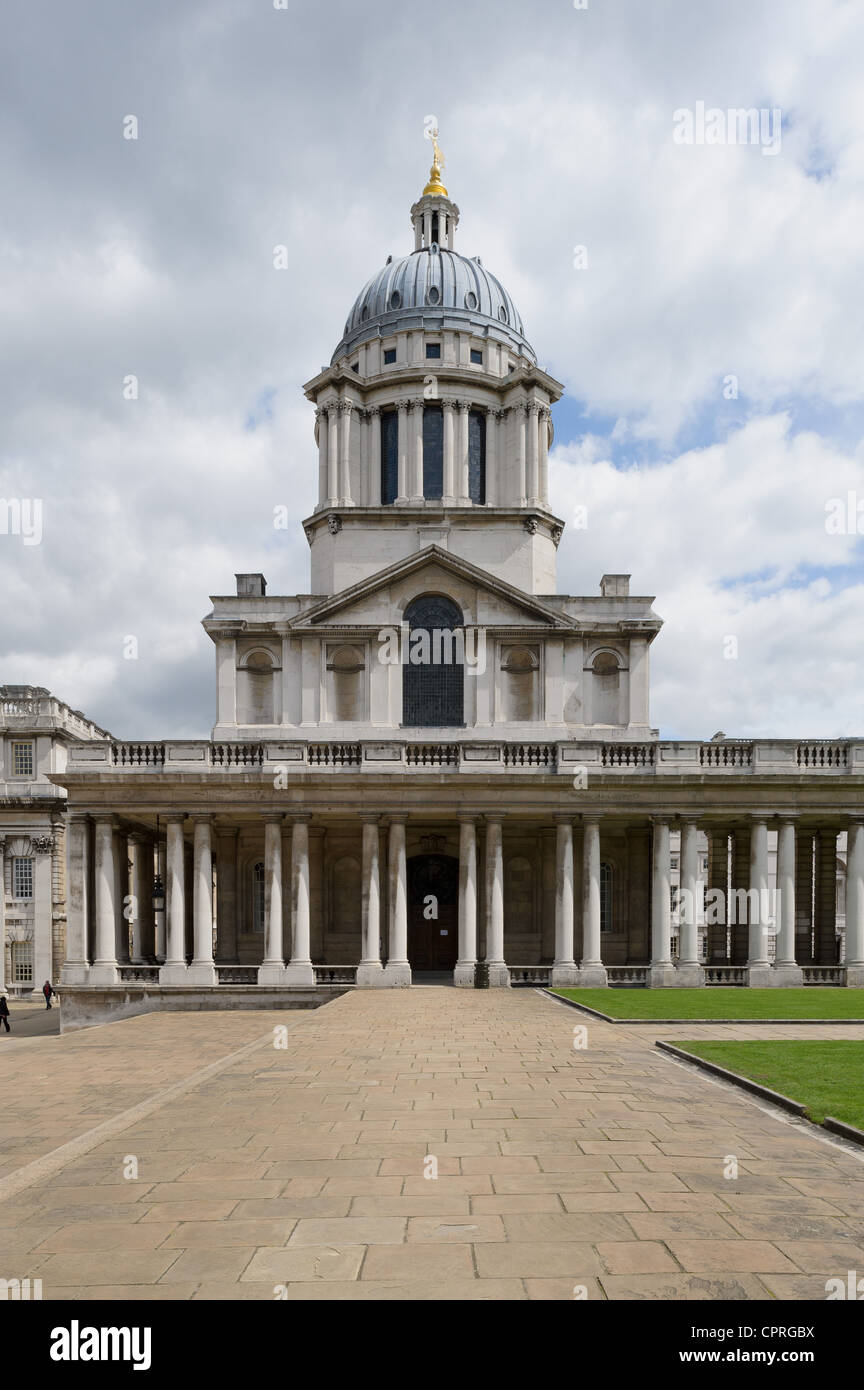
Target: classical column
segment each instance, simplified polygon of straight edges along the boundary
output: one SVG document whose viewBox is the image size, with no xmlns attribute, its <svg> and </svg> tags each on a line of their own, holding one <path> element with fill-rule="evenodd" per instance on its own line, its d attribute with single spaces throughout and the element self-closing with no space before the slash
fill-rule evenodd
<svg viewBox="0 0 864 1390">
<path fill-rule="evenodd" d="M 185 943 L 185 844 L 183 830 L 184 818 L 182 814 L 173 814 L 167 818 L 166 831 L 166 876 L 165 880 L 166 898 L 166 956 L 159 975 L 160 984 L 186 984 L 187 970 Z"/>
<path fill-rule="evenodd" d="M 195 815 L 193 837 L 192 886 L 193 904 L 193 940 L 192 961 L 187 970 L 187 983 L 199 985 L 216 985 L 217 979 L 213 957 L 213 898 L 212 815 Z"/>
<path fill-rule="evenodd" d="M 4 836 L 0 835 L 0 994 L 6 994 L 6 950 L 5 927 L 5 850 L 6 840 Z M 68 908 L 67 935 L 67 963 L 69 958 L 71 930 L 71 901 Z M 66 984 L 66 964 L 64 963 L 62 980 Z"/>
<path fill-rule="evenodd" d="M 526 505 L 528 500 L 526 486 L 526 439 L 527 405 L 523 402 L 514 407 L 516 428 L 516 451 L 518 499 L 519 505 Z"/>
<path fill-rule="evenodd" d="M 485 422 L 486 426 L 486 457 L 485 500 L 487 506 L 497 505 L 498 500 L 499 441 L 500 437 L 500 422 L 502 418 L 502 411 L 498 409 L 491 409 L 486 412 Z"/>
<path fill-rule="evenodd" d="M 456 462 L 456 475 L 457 493 L 459 501 L 466 502 L 470 500 L 469 453 L 469 402 L 459 400 L 458 443 Z"/>
<path fill-rule="evenodd" d="M 391 820 L 388 833 L 388 961 L 384 971 L 384 984 L 401 987 L 410 985 L 412 976 L 407 951 L 407 880 L 406 835 L 404 822 Z"/>
<path fill-rule="evenodd" d="M 66 960 L 61 971 L 61 984 L 66 985 L 83 984 L 87 982 L 89 972 L 88 953 L 90 823 L 87 817 L 73 812 L 67 824 L 67 921 Z M 2 848 L 0 851 L 0 915 L 5 901 Z"/>
<path fill-rule="evenodd" d="M 796 832 L 794 820 L 781 818 L 777 832 L 776 880 L 775 906 L 777 937 L 776 955 L 773 971 L 774 983 L 785 986 L 803 985 L 803 972 L 796 962 Z"/>
<path fill-rule="evenodd" d="M 847 834 L 845 961 L 847 986 L 864 987 L 864 820 L 853 819 L 849 822 Z"/>
<path fill-rule="evenodd" d="M 381 411 L 379 406 L 370 406 L 367 411 L 369 436 L 369 449 L 367 459 L 367 478 L 368 500 L 369 505 L 376 506 L 381 505 Z"/>
<path fill-rule="evenodd" d="M 680 911 L 678 977 L 680 983 L 695 987 L 704 984 L 704 974 L 699 957 L 698 934 L 699 899 L 698 860 L 698 824 L 694 819 L 683 819 L 681 830 L 680 867 Z"/>
<path fill-rule="evenodd" d="M 411 469 L 410 498 L 411 502 L 422 502 L 424 498 L 424 485 L 423 472 L 424 462 L 423 439 L 423 430 L 424 408 L 422 399 L 414 399 L 409 402 L 409 408 L 411 413 L 412 425 L 410 432 L 411 438 Z"/>
<path fill-rule="evenodd" d="M 538 468 L 539 482 L 538 494 L 540 504 L 548 506 L 549 502 L 549 460 L 548 456 L 549 444 L 549 425 L 551 417 L 551 412 L 548 406 L 541 406 L 539 413 L 539 438 L 538 442 L 539 454 Z"/>
<path fill-rule="evenodd" d="M 339 408 L 337 403 L 331 403 L 327 408 L 328 419 L 327 438 L 328 442 L 327 491 L 327 506 L 332 507 L 338 506 L 339 492 Z"/>
<path fill-rule="evenodd" d="M 648 983 L 652 988 L 676 984 L 676 974 L 671 957 L 671 889 L 670 834 L 668 821 L 656 818 L 653 823 L 651 927 L 651 960 Z"/>
<path fill-rule="evenodd" d="M 579 970 L 579 983 L 584 986 L 605 986 L 608 981 L 601 953 L 601 895 L 600 862 L 600 829 L 598 819 L 590 817 L 583 820 L 582 880 L 582 957 Z"/>
<path fill-rule="evenodd" d="M 154 870 L 153 863 L 153 842 L 147 834 L 136 832 L 129 836 L 130 851 L 132 860 L 132 883 L 131 890 L 133 902 L 132 933 L 132 959 L 138 962 L 151 960 L 155 954 L 155 943 L 153 897 Z"/>
<path fill-rule="evenodd" d="M 459 923 L 458 928 L 459 944 L 458 959 L 454 973 L 454 985 L 474 987 L 476 959 L 476 922 L 477 900 L 476 863 L 476 827 L 473 817 L 461 817 L 460 822 L 459 905 Z"/>
<path fill-rule="evenodd" d="M 358 986 L 380 986 L 385 984 L 381 959 L 380 921 L 381 909 L 379 855 L 379 817 L 375 815 L 363 816 L 362 836 L 361 960 L 357 969 L 356 982 Z"/>
<path fill-rule="evenodd" d="M 279 985 L 283 983 L 285 971 L 283 955 L 282 817 L 281 813 L 267 816 L 265 824 L 265 939 L 263 960 L 258 970 L 258 985 Z"/>
<path fill-rule="evenodd" d="M 555 986 L 573 986 L 579 980 L 574 958 L 574 881 L 572 820 L 568 817 L 562 816 L 557 818 L 555 880 L 555 954 L 550 982 Z"/>
<path fill-rule="evenodd" d="M 339 501 L 341 506 L 352 506 L 350 474 L 351 422 L 353 402 L 347 399 L 340 402 L 341 424 L 340 471 Z"/>
<path fill-rule="evenodd" d="M 449 397 L 443 400 L 443 501 L 450 502 L 455 501 L 455 416 L 456 402 Z"/>
<path fill-rule="evenodd" d="M 116 920 L 114 845 L 114 831 L 113 816 L 101 815 L 95 818 L 95 877 L 94 884 L 95 906 L 95 939 L 94 960 L 90 970 L 88 983 L 99 986 L 113 985 L 119 982 L 115 949 Z"/>
<path fill-rule="evenodd" d="M 404 504 L 408 502 L 408 401 L 402 400 L 397 403 L 397 495 L 394 502 Z"/>
<path fill-rule="evenodd" d="M 328 414 L 326 408 L 318 408 L 316 411 L 317 435 L 319 455 L 319 490 L 317 511 L 321 509 L 328 503 Z"/>
<path fill-rule="evenodd" d="M 310 878 L 308 817 L 298 817 L 293 824 L 291 845 L 292 909 L 292 952 L 290 964 L 285 969 L 283 979 L 287 986 L 314 986 L 315 981 L 310 952 L 311 917 L 310 906 Z"/>
<path fill-rule="evenodd" d="M 498 819 L 487 819 L 486 826 L 485 860 L 486 866 L 485 894 L 486 914 L 486 958 L 489 969 L 489 986 L 509 986 L 510 978 L 504 955 L 504 882 L 502 824 Z"/>
<path fill-rule="evenodd" d="M 539 473 L 538 469 L 539 455 L 539 432 L 538 423 L 539 405 L 537 401 L 531 400 L 527 406 L 526 427 L 527 449 L 526 471 L 527 477 L 527 493 L 528 501 L 535 504 L 539 503 Z"/>
<path fill-rule="evenodd" d="M 747 981 L 749 985 L 763 987 L 772 983 L 773 975 L 768 956 L 768 935 L 774 926 L 768 889 L 768 837 L 767 824 L 764 818 L 756 817 L 751 821 L 750 842 L 748 907 L 748 946 Z"/>
</svg>

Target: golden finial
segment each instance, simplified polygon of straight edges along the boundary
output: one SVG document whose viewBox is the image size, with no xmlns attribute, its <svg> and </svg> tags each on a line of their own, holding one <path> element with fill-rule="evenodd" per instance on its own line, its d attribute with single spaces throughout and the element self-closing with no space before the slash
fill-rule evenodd
<svg viewBox="0 0 864 1390">
<path fill-rule="evenodd" d="M 433 160 L 430 172 L 430 179 L 423 191 L 423 196 L 430 195 L 436 195 L 449 196 L 441 180 L 441 174 L 446 162 L 445 158 L 438 144 L 438 125 L 426 129 L 427 138 L 431 139 L 433 144 Z"/>
</svg>

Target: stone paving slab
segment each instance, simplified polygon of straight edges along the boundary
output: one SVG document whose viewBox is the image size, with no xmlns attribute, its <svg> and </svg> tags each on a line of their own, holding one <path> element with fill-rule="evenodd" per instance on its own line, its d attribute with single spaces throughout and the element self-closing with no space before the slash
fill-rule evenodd
<svg viewBox="0 0 864 1390">
<path fill-rule="evenodd" d="M 765 1037 L 746 1025 L 627 1027 L 588 1019 L 531 990 L 481 991 L 430 988 L 347 993 L 317 1011 L 151 1015 L 22 1046 L 5 1058 L 1 1178 L 112 1117 L 121 1128 L 45 1177 L 37 1177 L 0 1206 L 0 1274 L 42 1279 L 45 1299 L 254 1299 L 365 1300 L 518 1299 L 804 1299 L 825 1298 L 825 1281 L 864 1267 L 864 1156 L 774 1109 L 655 1050 L 654 1037 Z M 587 1022 L 587 1049 L 574 1049 L 574 1021 Z M 825 1025 L 824 1036 L 852 1036 L 857 1025 Z M 273 1046 L 273 1027 L 288 1023 L 287 1049 Z M 150 1112 L 124 1123 L 123 1111 L 150 1100 Z M 772 1036 L 801 1036 L 805 1030 L 783 1025 Z M 189 1080 L 183 1095 L 158 1093 Z M 137 1178 L 126 1175 L 130 1157 L 137 1159 Z M 194 1078 L 215 1063 L 219 1073 Z"/>
</svg>

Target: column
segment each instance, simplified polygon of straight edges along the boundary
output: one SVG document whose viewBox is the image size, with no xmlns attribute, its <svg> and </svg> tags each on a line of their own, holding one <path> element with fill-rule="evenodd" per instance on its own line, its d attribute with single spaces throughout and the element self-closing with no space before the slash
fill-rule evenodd
<svg viewBox="0 0 864 1390">
<path fill-rule="evenodd" d="M 422 502 L 424 497 L 423 465 L 423 399 L 416 399 L 408 403 L 411 414 L 411 466 L 410 501 L 415 502 Z"/>
<path fill-rule="evenodd" d="M 380 986 L 385 984 L 381 960 L 380 919 L 381 910 L 379 856 L 379 817 L 375 815 L 363 816 L 362 829 L 362 847 L 361 960 L 358 966 L 356 980 L 357 986 Z"/>
<path fill-rule="evenodd" d="M 133 900 L 132 935 L 132 960 L 137 962 L 151 961 L 155 954 L 154 914 L 152 897 L 154 880 L 153 847 L 151 839 L 144 833 L 133 833 L 129 838 L 130 851 L 133 865 L 131 891 Z"/>
<path fill-rule="evenodd" d="M 526 474 L 526 431 L 527 407 L 525 403 L 521 403 L 514 408 L 516 428 L 516 452 L 518 499 L 519 505 L 527 505 Z"/>
<path fill-rule="evenodd" d="M 669 823 L 664 819 L 654 819 L 653 824 L 652 868 L 651 935 L 652 944 L 648 983 L 652 987 L 670 986 L 676 983 L 674 967 L 671 958 L 671 895 L 670 842 Z"/>
<path fill-rule="evenodd" d="M 463 817 L 460 821 L 459 910 L 459 946 L 458 959 L 454 973 L 454 984 L 458 986 L 474 987 L 476 956 L 476 922 L 477 900 L 476 865 L 476 827 L 473 818 Z"/>
<path fill-rule="evenodd" d="M 6 949 L 5 926 L 5 904 L 6 900 L 5 885 L 5 850 L 6 840 L 4 836 L 0 836 L 0 994 L 6 994 Z M 71 922 L 71 900 L 68 907 L 67 934 L 67 962 L 70 958 L 72 929 Z M 66 982 L 66 965 L 64 962 L 62 982 Z M 71 894 L 67 889 L 67 898 L 71 898 Z"/>
<path fill-rule="evenodd" d="M 34 873 L 34 991 L 40 991 L 45 978 L 55 981 L 53 927 L 53 856 L 54 838 L 51 832 L 38 836 L 38 844 L 34 844 L 32 835 L 31 842 L 35 856 L 33 865 Z M 122 913 L 122 900 L 119 908 Z"/>
<path fill-rule="evenodd" d="M 86 816 L 73 813 L 67 823 L 67 921 L 66 960 L 61 971 L 61 985 L 85 984 L 89 975 L 88 953 L 90 823 Z M 0 846 L 0 919 L 4 913 L 5 899 L 2 846 Z"/>
<path fill-rule="evenodd" d="M 796 833 L 794 820 L 782 819 L 779 823 L 777 833 L 777 855 L 775 909 L 777 920 L 777 946 L 773 973 L 775 984 L 786 986 L 803 985 L 803 972 L 796 962 Z"/>
<path fill-rule="evenodd" d="M 557 817 L 555 876 L 555 953 L 551 978 L 553 986 L 563 987 L 575 985 L 579 979 L 574 958 L 574 882 L 573 859 L 573 831 L 570 817 Z"/>
<path fill-rule="evenodd" d="M 192 961 L 188 968 L 187 979 L 188 984 L 216 986 L 217 978 L 213 957 L 213 898 L 212 815 L 195 816 L 193 836 L 192 884 L 193 904 L 193 938 Z"/>
<path fill-rule="evenodd" d="M 162 887 L 162 907 L 158 911 L 154 909 L 155 951 L 157 961 L 164 962 L 167 952 L 167 920 L 165 887 L 167 871 L 165 846 L 161 838 L 157 836 L 155 843 L 156 876 Z"/>
<path fill-rule="evenodd" d="M 750 840 L 748 909 L 748 940 L 747 983 L 752 986 L 764 986 L 772 983 L 768 954 L 768 938 L 770 907 L 768 888 L 768 840 L 767 823 L 762 817 L 756 817 L 751 821 Z"/>
<path fill-rule="evenodd" d="M 258 985 L 281 985 L 284 979 L 285 969 L 283 953 L 282 829 L 282 813 L 267 816 L 265 824 L 265 932 L 264 957 L 258 971 Z"/>
<path fill-rule="evenodd" d="M 486 426 L 486 462 L 485 495 L 487 506 L 496 505 L 498 500 L 499 435 L 500 423 L 503 412 L 499 409 L 491 409 L 486 412 L 485 420 Z"/>
<path fill-rule="evenodd" d="M 352 506 L 350 474 L 351 423 L 353 402 L 349 400 L 340 401 L 341 422 L 340 477 L 339 497 L 341 506 Z"/>
<path fill-rule="evenodd" d="M 453 399 L 448 398 L 443 400 L 443 501 L 452 502 L 455 498 L 455 445 L 454 440 L 456 423 L 454 418 L 456 403 Z"/>
<path fill-rule="evenodd" d="M 504 952 L 504 879 L 502 825 L 500 820 L 486 819 L 486 862 L 485 900 L 486 908 L 486 958 L 489 969 L 489 986 L 509 986 L 510 980 Z"/>
<path fill-rule="evenodd" d="M 318 408 L 316 412 L 318 446 L 319 454 L 319 490 L 317 511 L 327 505 L 328 495 L 328 430 L 329 420 L 326 408 Z"/>
<path fill-rule="evenodd" d="M 115 953 L 116 909 L 115 894 L 114 833 L 113 817 L 102 815 L 95 819 L 95 941 L 94 960 L 90 970 L 88 983 L 99 986 L 109 986 L 118 983 L 117 963 Z"/>
<path fill-rule="evenodd" d="M 579 984 L 586 986 L 605 986 L 607 982 L 606 970 L 602 963 L 601 945 L 600 828 L 598 819 L 589 817 L 583 820 L 582 891 L 582 956 L 579 972 Z"/>
<path fill-rule="evenodd" d="M 539 456 L 538 468 L 539 480 L 539 487 L 538 492 L 541 505 L 549 505 L 549 460 L 548 456 L 549 444 L 549 424 L 551 417 L 551 410 L 546 406 L 542 406 L 539 413 L 539 438 L 538 442 Z"/>
<path fill-rule="evenodd" d="M 379 406 L 372 406 L 367 410 L 369 437 L 369 449 L 367 459 L 367 478 L 368 500 L 369 505 L 376 506 L 381 505 L 381 411 Z"/>
<path fill-rule="evenodd" d="M 527 483 L 527 495 L 529 502 L 537 504 L 539 500 L 538 445 L 539 441 L 538 418 L 539 406 L 537 402 L 533 400 L 528 403 L 526 419 L 527 457 L 526 463 Z"/>
<path fill-rule="evenodd" d="M 411 985 L 411 971 L 407 951 L 407 868 L 405 823 L 400 821 L 390 821 L 388 835 L 388 903 L 389 925 L 388 960 L 384 973 L 386 984 L 401 987 Z"/>
<path fill-rule="evenodd" d="M 338 404 L 332 403 L 327 407 L 328 421 L 327 437 L 328 441 L 327 494 L 327 506 L 332 507 L 338 506 L 339 488 L 339 413 Z"/>
<path fill-rule="evenodd" d="M 681 826 L 680 870 L 681 902 L 680 915 L 678 976 L 681 984 L 685 982 L 693 988 L 704 984 L 704 976 L 699 957 L 698 926 L 700 899 L 698 872 L 698 825 L 695 820 L 685 819 Z"/>
<path fill-rule="evenodd" d="M 292 952 L 290 964 L 285 969 L 283 978 L 286 985 L 304 987 L 314 986 L 315 981 L 310 952 L 311 919 L 310 904 L 309 817 L 295 819 L 292 830 L 291 851 Z"/>
<path fill-rule="evenodd" d="M 469 461 L 469 403 L 465 401 L 459 401 L 458 440 L 456 459 L 456 478 L 458 501 L 467 502 L 470 496 Z"/>
<path fill-rule="evenodd" d="M 119 964 L 128 964 L 130 957 L 130 933 L 134 904 L 129 901 L 131 894 L 130 884 L 128 835 L 116 825 L 114 830 L 115 908 L 115 958 Z"/>
<path fill-rule="evenodd" d="M 394 501 L 398 504 L 406 504 L 408 500 L 408 404 L 405 400 L 397 402 L 397 495 Z"/>
<path fill-rule="evenodd" d="M 181 985 L 186 983 L 187 971 L 185 947 L 185 845 L 183 830 L 184 817 L 180 814 L 175 814 L 167 818 L 166 831 L 166 875 L 165 879 L 166 899 L 165 915 L 166 919 L 166 956 L 159 975 L 160 984 Z"/>
<path fill-rule="evenodd" d="M 864 820 L 850 820 L 847 832 L 846 934 L 845 944 L 846 986 L 864 987 Z"/>
</svg>

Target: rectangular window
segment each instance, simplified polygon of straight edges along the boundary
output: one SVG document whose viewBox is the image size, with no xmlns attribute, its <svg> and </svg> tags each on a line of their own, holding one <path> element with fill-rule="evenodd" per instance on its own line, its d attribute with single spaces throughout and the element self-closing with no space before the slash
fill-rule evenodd
<svg viewBox="0 0 864 1390">
<path fill-rule="evenodd" d="M 33 741 L 16 741 L 11 742 L 11 757 L 12 775 L 16 777 L 30 777 L 34 776 L 35 760 L 35 750 Z"/>
<path fill-rule="evenodd" d="M 424 499 L 438 499 L 443 497 L 443 410 L 441 406 L 425 406 L 423 414 L 423 487 Z"/>
<path fill-rule="evenodd" d="M 33 942 L 12 942 L 11 947 L 12 982 L 16 984 L 33 984 Z"/>
<path fill-rule="evenodd" d="M 426 343 L 426 359 L 440 359 L 441 355 L 441 347 L 440 343 Z"/>
<path fill-rule="evenodd" d="M 482 365 L 483 361 L 483 354 L 482 350 L 474 349 L 470 349 L 470 360 L 472 364 Z"/>
<path fill-rule="evenodd" d="M 396 348 L 391 349 L 385 349 L 383 355 L 383 360 L 385 365 L 395 364 L 396 360 Z"/>
<path fill-rule="evenodd" d="M 33 862 L 32 858 L 16 857 L 12 859 L 12 898 L 17 899 L 33 899 Z"/>
<path fill-rule="evenodd" d="M 670 858 L 670 865 L 671 869 L 676 870 L 679 868 L 679 856 L 673 854 Z"/>
<path fill-rule="evenodd" d="M 474 503 L 485 504 L 486 433 L 486 421 L 485 412 L 472 410 L 469 414 L 469 496 Z"/>
<path fill-rule="evenodd" d="M 381 504 L 392 504 L 398 495 L 398 413 L 394 411 L 385 411 L 381 417 Z"/>
</svg>

